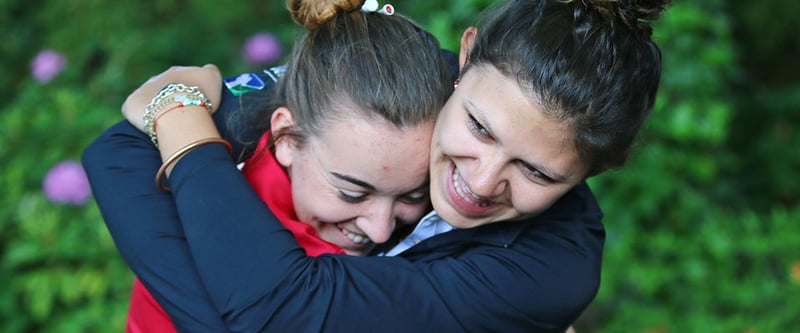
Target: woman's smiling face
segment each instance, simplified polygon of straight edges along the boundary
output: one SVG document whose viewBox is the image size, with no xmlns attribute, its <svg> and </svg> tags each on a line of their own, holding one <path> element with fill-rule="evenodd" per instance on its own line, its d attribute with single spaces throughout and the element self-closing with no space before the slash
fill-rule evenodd
<svg viewBox="0 0 800 333">
<path fill-rule="evenodd" d="M 431 201 L 440 216 L 457 228 L 466 228 L 499 221 L 524 218 L 541 213 L 575 185 L 585 179 L 587 168 L 579 159 L 572 140 L 572 131 L 559 122 L 547 117 L 540 106 L 522 92 L 516 81 L 490 66 L 478 65 L 471 68 L 463 76 L 457 88 L 439 115 L 432 139 L 430 166 L 431 178 Z"/>
<path fill-rule="evenodd" d="M 327 126 L 323 133 L 312 135 L 301 148 L 293 145 L 290 138 L 280 139 L 276 145 L 275 155 L 278 162 L 286 168 L 292 184 L 292 194 L 296 213 L 299 220 L 311 225 L 322 239 L 342 247 L 349 255 L 365 255 L 377 243 L 386 242 L 398 223 L 415 223 L 430 209 L 428 174 L 428 164 L 430 141 L 433 129 L 432 121 L 413 127 L 400 129 L 391 124 L 360 116 L 341 118 Z M 285 109 L 275 112 L 289 112 Z"/>
</svg>

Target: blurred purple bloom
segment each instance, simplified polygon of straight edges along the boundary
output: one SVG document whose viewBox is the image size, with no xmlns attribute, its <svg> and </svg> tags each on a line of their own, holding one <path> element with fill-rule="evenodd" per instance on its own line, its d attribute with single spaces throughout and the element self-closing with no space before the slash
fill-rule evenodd
<svg viewBox="0 0 800 333">
<path fill-rule="evenodd" d="M 46 197 L 51 201 L 55 203 L 64 203 L 74 205 L 84 205 L 91 194 L 91 191 L 88 179 L 81 165 L 77 161 L 67 160 L 56 165 L 49 170 L 43 181 L 43 191 Z"/>
<path fill-rule="evenodd" d="M 41 83 L 46 83 L 50 81 L 63 70 L 66 65 L 66 58 L 60 53 L 54 50 L 47 49 L 39 52 L 34 58 L 31 63 L 31 72 L 34 79 Z"/>
<path fill-rule="evenodd" d="M 257 33 L 248 38 L 243 47 L 243 58 L 249 63 L 257 65 L 263 65 L 277 61 L 281 56 L 282 48 L 279 40 L 272 34 L 265 32 Z"/>
</svg>

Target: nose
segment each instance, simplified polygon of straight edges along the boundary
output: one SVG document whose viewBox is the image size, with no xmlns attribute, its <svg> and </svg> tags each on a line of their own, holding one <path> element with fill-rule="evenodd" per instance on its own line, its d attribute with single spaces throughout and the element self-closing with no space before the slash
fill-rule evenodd
<svg viewBox="0 0 800 333">
<path fill-rule="evenodd" d="M 476 161 L 477 167 L 473 168 L 465 178 L 466 183 L 473 192 L 481 197 L 492 198 L 502 195 L 507 189 L 509 185 L 504 173 L 506 166 L 504 159 L 501 153 L 497 152 L 493 154 L 486 154 L 480 159 Z"/>
<path fill-rule="evenodd" d="M 373 243 L 382 243 L 388 241 L 395 228 L 395 220 L 393 202 L 390 200 L 375 200 L 361 216 L 356 219 L 356 224 L 370 239 Z"/>
</svg>

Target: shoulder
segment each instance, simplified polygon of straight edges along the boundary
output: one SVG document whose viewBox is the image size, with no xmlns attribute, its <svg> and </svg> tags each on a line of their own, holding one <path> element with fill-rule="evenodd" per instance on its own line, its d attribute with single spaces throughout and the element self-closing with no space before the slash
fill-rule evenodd
<svg viewBox="0 0 800 333">
<path fill-rule="evenodd" d="M 599 289 L 604 234 L 592 224 L 561 226 L 549 222 L 520 221 L 498 223 L 517 223 L 525 225 L 511 242 L 504 247 L 483 245 L 474 247 L 458 256 L 459 260 L 451 264 L 459 267 L 451 268 L 458 276 L 472 276 L 477 286 L 483 283 L 480 298 L 489 306 L 469 314 L 474 318 L 507 318 L 507 324 L 516 327 L 536 327 L 546 331 L 561 331 L 577 319 L 593 300 Z"/>
<path fill-rule="evenodd" d="M 223 79 L 222 95 L 219 107 L 214 117 L 220 130 L 225 138 L 231 139 L 237 143 L 248 143 L 257 141 L 261 134 L 268 129 L 266 124 L 258 120 L 264 110 L 269 108 L 272 95 L 277 86 L 277 81 L 283 73 L 283 66 L 279 66 L 254 72 L 249 72 L 227 77 Z"/>
<path fill-rule="evenodd" d="M 262 95 L 269 92 L 277 82 L 279 78 L 284 74 L 285 66 L 278 66 L 256 72 L 251 72 L 243 73 L 225 78 L 223 81 L 225 88 L 223 94 L 241 97 L 249 97 Z"/>
<path fill-rule="evenodd" d="M 504 230 L 501 235 L 494 237 L 480 237 L 493 232 L 487 231 L 471 234 L 469 230 L 455 230 L 453 236 L 461 234 L 462 242 L 451 242 L 427 253 L 420 253 L 410 258 L 425 268 L 419 273 L 436 284 L 435 291 L 452 311 L 458 312 L 463 327 L 485 328 L 492 331 L 514 332 L 530 331 L 533 327 L 538 332 L 562 332 L 582 313 L 595 297 L 599 288 L 603 236 L 592 231 L 593 227 L 572 226 L 564 228 L 548 222 L 538 223 L 534 221 L 497 222 L 493 227 Z M 505 243 L 503 239 L 511 234 L 515 235 L 510 242 Z"/>
<path fill-rule="evenodd" d="M 502 295 L 504 303 L 515 304 L 522 319 L 543 327 L 559 328 L 574 321 L 594 299 L 599 289 L 605 233 L 601 220 L 602 215 L 588 186 L 581 184 L 570 192 L 550 210 L 536 217 L 521 221 L 499 222 L 486 227 L 504 230 L 506 239 L 504 246 L 480 246 L 468 251 L 461 257 L 475 267 L 480 267 L 484 277 L 492 281 L 492 287 L 497 295 Z"/>
<path fill-rule="evenodd" d="M 519 273 L 520 284 L 514 297 L 534 297 L 538 300 L 532 310 L 542 321 L 551 318 L 568 323 L 574 321 L 592 301 L 599 290 L 605 233 L 602 223 L 602 214 L 587 184 L 579 184 L 548 211 L 527 221 L 522 221 L 525 226 L 510 247 L 508 257 L 515 257 L 519 269 L 529 275 L 528 282 L 524 283 L 525 278 Z"/>
</svg>

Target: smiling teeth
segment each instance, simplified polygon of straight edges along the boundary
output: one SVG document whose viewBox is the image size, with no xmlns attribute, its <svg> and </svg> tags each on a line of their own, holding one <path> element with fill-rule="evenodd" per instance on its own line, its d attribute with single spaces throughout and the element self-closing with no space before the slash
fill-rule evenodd
<svg viewBox="0 0 800 333">
<path fill-rule="evenodd" d="M 471 191 L 468 186 L 460 180 L 459 174 L 454 170 L 451 177 L 453 182 L 454 187 L 459 195 L 460 196 L 467 201 L 472 204 L 479 207 L 485 207 L 490 205 L 490 202 L 484 200 L 478 195 Z"/>
<path fill-rule="evenodd" d="M 349 239 L 355 243 L 360 244 L 367 244 L 370 242 L 369 238 L 352 232 L 344 228 L 340 228 L 340 229 L 345 236 Z"/>
</svg>

